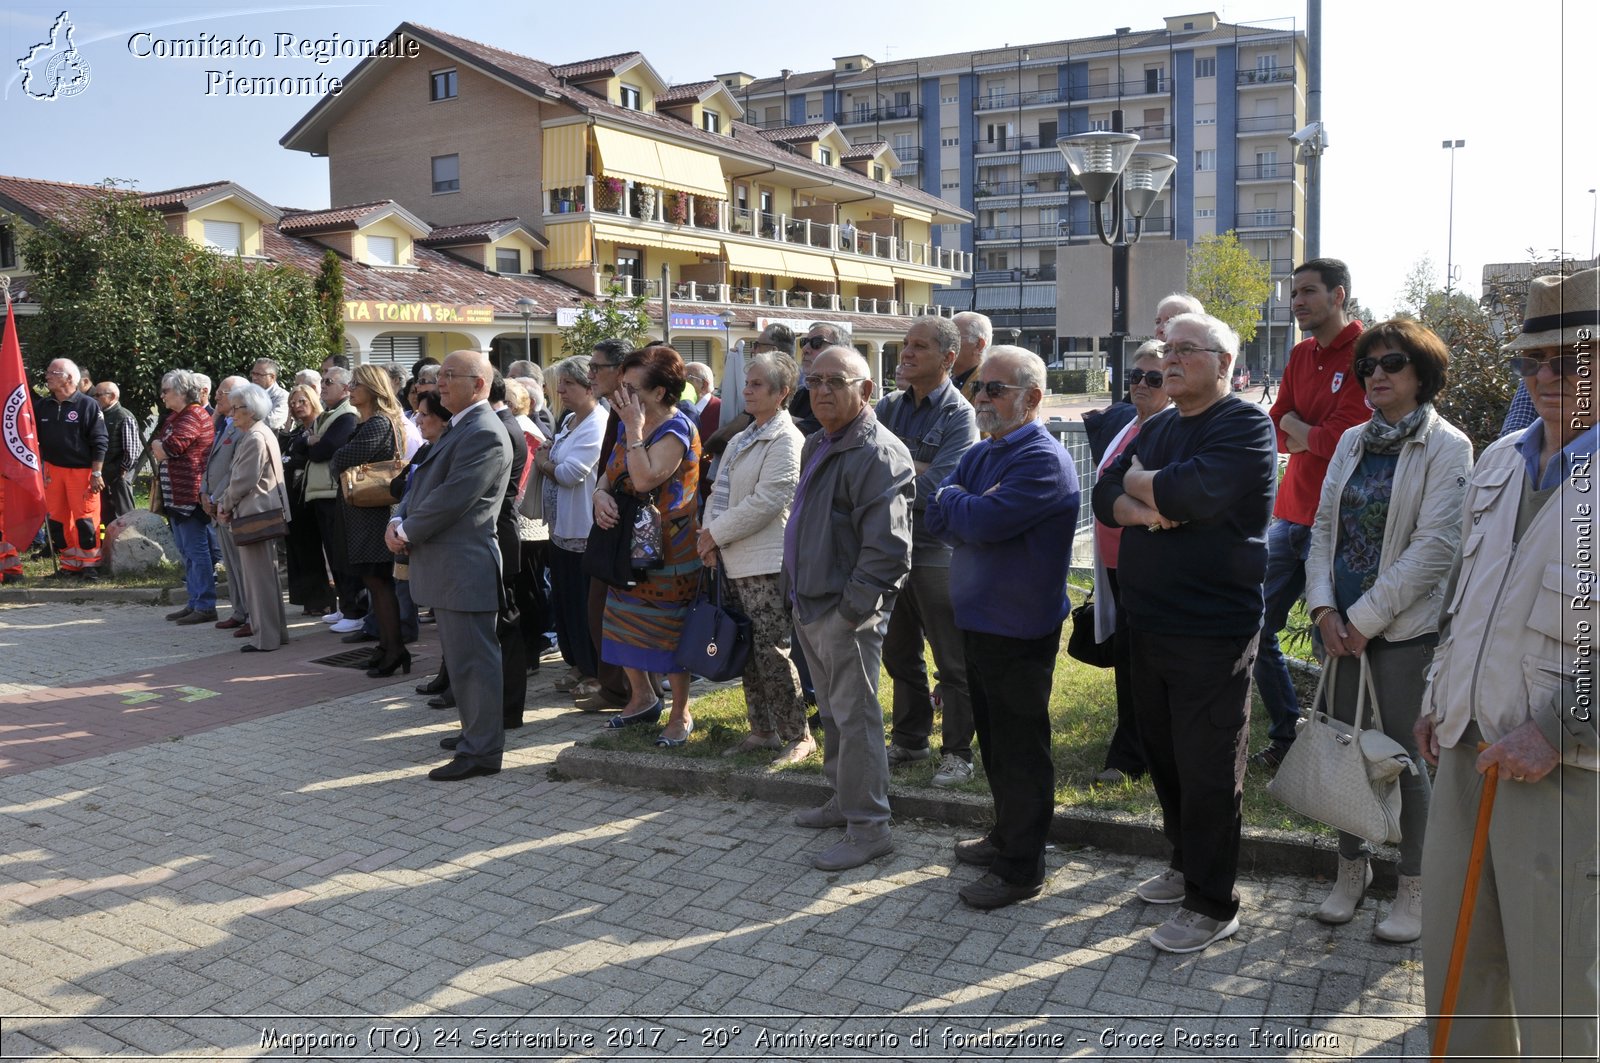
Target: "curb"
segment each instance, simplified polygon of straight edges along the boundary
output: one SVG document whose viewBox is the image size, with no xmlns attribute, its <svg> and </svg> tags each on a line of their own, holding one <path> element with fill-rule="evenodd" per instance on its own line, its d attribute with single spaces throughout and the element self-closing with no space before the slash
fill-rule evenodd
<svg viewBox="0 0 1600 1063">
<path fill-rule="evenodd" d="M 186 591 L 183 587 L 160 588 L 156 587 L 126 588 L 83 586 L 74 587 L 49 587 L 23 586 L 0 589 L 0 604 L 60 602 L 96 602 L 100 603 L 169 605 L 185 599 Z M 219 602 L 228 600 L 225 584 L 218 582 L 217 598 Z"/>
<path fill-rule="evenodd" d="M 754 767 L 730 768 L 700 760 L 670 758 L 655 754 L 609 751 L 576 743 L 558 752 L 553 769 L 559 777 L 694 794 L 714 794 L 808 808 L 823 803 L 832 791 L 822 776 Z M 1048 837 L 1059 845 L 1092 847 L 1125 854 L 1165 860 L 1172 848 L 1153 819 L 1109 810 L 1056 810 Z M 1263 875 L 1290 874 L 1310 878 L 1331 878 L 1335 870 L 1335 841 L 1303 833 L 1246 826 L 1241 839 L 1239 871 Z M 953 793 L 890 783 L 889 796 L 895 816 L 983 830 L 992 823 L 992 804 L 988 796 Z M 1382 893 L 1396 888 L 1396 849 L 1384 847 L 1372 858 L 1373 887 Z"/>
</svg>

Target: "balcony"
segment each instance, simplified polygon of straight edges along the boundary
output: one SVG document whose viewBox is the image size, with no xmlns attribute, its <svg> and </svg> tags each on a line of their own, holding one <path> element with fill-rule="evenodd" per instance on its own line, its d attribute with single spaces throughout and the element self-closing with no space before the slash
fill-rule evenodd
<svg viewBox="0 0 1600 1063">
<path fill-rule="evenodd" d="M 862 106 L 834 112 L 832 119 L 835 124 L 841 127 L 864 124 L 917 119 L 921 117 L 923 109 L 920 104 L 897 104 L 874 107 Z"/>
<path fill-rule="evenodd" d="M 973 195 L 977 198 L 1028 195 L 1047 195 L 1066 196 L 1070 191 L 1067 181 L 1063 178 L 1058 182 L 1034 180 L 1008 181 L 985 181 L 975 186 Z"/>
<path fill-rule="evenodd" d="M 974 111 L 1016 110 L 1021 107 L 1058 104 L 1067 100 L 1067 92 L 1063 89 L 1039 89 L 1016 93 L 1000 93 L 977 97 L 974 103 Z"/>
<path fill-rule="evenodd" d="M 1240 165 L 1236 167 L 1236 179 L 1240 181 L 1289 181 L 1295 178 L 1294 164 L 1287 162 L 1276 163 L 1254 164 Z"/>
<path fill-rule="evenodd" d="M 1011 242 L 1036 239 L 1066 240 L 1070 233 L 1070 224 L 1064 220 L 1052 222 L 975 227 L 975 241 L 980 242 L 1006 241 Z"/>
<path fill-rule="evenodd" d="M 1015 153 L 1020 151 L 1048 149 L 1055 150 L 1056 146 L 1054 139 L 1048 141 L 1042 140 L 1038 135 L 1028 136 L 1000 137 L 994 140 L 975 142 L 974 155 L 1005 153 Z"/>
<path fill-rule="evenodd" d="M 1151 124 L 1130 126 L 1126 127 L 1126 131 L 1137 134 L 1146 142 L 1171 140 L 1173 127 L 1170 123 Z"/>
<path fill-rule="evenodd" d="M 1293 230 L 1294 224 L 1294 212 L 1290 210 L 1241 210 L 1236 215 L 1234 228 L 1242 238 L 1247 230 L 1276 229 L 1286 233 Z"/>
<path fill-rule="evenodd" d="M 739 306 L 887 316 L 913 316 L 932 315 L 950 318 L 958 311 L 956 307 L 936 304 L 841 295 L 833 292 L 811 292 L 797 286 L 788 290 L 737 286 L 721 283 L 673 281 L 668 285 L 673 302 L 731 306 Z M 650 299 L 659 299 L 661 295 L 660 279 L 646 279 L 625 275 L 613 275 L 606 282 L 620 287 L 623 298 L 640 294 Z"/>
<path fill-rule="evenodd" d="M 1039 281 L 1054 281 L 1056 277 L 1056 265 L 1051 264 L 1026 268 L 979 271 L 973 275 L 974 285 L 1016 284 L 1020 282 Z"/>
<path fill-rule="evenodd" d="M 1241 116 L 1237 121 L 1237 135 L 1249 135 L 1275 133 L 1289 134 L 1297 128 L 1295 115 L 1291 114 Z"/>
<path fill-rule="evenodd" d="M 1163 94 L 1170 92 L 1171 86 L 1171 79 L 1166 77 L 1147 78 L 1125 79 L 1119 82 L 1113 82 L 1083 86 L 1080 91 L 1069 93 L 1072 101 L 1122 98 L 1133 96 Z"/>
<path fill-rule="evenodd" d="M 1240 70 L 1236 72 L 1236 85 L 1241 86 L 1266 85 L 1292 83 L 1295 79 L 1294 69 L 1290 68 L 1270 68 L 1264 69 Z"/>
</svg>

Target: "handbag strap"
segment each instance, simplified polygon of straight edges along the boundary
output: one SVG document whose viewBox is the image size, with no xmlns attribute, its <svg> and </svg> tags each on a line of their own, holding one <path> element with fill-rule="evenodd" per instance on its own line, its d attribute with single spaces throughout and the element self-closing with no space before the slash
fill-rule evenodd
<svg viewBox="0 0 1600 1063">
<path fill-rule="evenodd" d="M 1359 659 L 1357 706 L 1353 727 L 1358 734 L 1362 729 L 1369 704 L 1372 712 L 1372 727 L 1382 729 L 1375 688 L 1367 655 L 1364 650 Z M 1314 704 L 1333 716 L 1332 690 L 1337 687 L 1333 677 L 1343 662 L 1341 658 L 1330 657 L 1325 661 Z"/>
</svg>

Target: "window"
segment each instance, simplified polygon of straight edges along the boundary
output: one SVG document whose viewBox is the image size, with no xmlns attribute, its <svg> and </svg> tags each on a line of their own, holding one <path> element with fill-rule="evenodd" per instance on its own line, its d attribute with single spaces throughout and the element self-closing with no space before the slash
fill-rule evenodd
<svg viewBox="0 0 1600 1063">
<path fill-rule="evenodd" d="M 1259 80 L 1272 80 L 1277 73 L 1278 59 L 1277 54 L 1265 54 L 1257 57 L 1257 72 Z"/>
<path fill-rule="evenodd" d="M 960 185 L 959 181 L 955 181 L 951 182 L 945 182 L 941 184 L 941 190 L 944 191 L 959 189 Z"/>
<path fill-rule="evenodd" d="M 1194 214 L 1195 218 L 1216 218 L 1215 197 L 1206 197 L 1196 197 L 1194 201 L 1195 207 Z"/>
<path fill-rule="evenodd" d="M 457 72 L 454 68 L 447 70 L 435 71 L 430 74 L 430 101 L 436 101 L 457 98 Z"/>
<path fill-rule="evenodd" d="M 956 104 L 960 101 L 957 95 L 941 96 L 941 104 Z"/>
<path fill-rule="evenodd" d="M 1038 134 L 1038 143 L 1040 147 L 1053 147 L 1058 137 L 1058 122 L 1050 120 L 1040 120 Z"/>
<path fill-rule="evenodd" d="M 496 271 L 503 274 L 522 274 L 521 249 L 513 248 L 497 248 L 495 253 L 496 263 Z"/>
<path fill-rule="evenodd" d="M 714 133 L 720 133 L 721 129 L 721 117 L 718 112 L 710 110 L 704 110 L 702 113 L 702 128 L 707 131 Z"/>
<path fill-rule="evenodd" d="M 1159 67 L 1145 69 L 1145 93 L 1157 93 L 1162 91 L 1163 70 Z"/>
<path fill-rule="evenodd" d="M 640 89 L 634 86 L 623 84 L 620 89 L 620 105 L 625 108 L 635 110 L 642 110 L 642 94 Z"/>
<path fill-rule="evenodd" d="M 616 251 L 616 269 L 615 274 L 619 279 L 624 277 L 631 278 L 636 282 L 643 276 L 642 257 L 642 249 L 618 247 Z M 640 289 L 636 286 L 633 290 L 637 293 Z"/>
<path fill-rule="evenodd" d="M 0 226 L 0 268 L 15 268 L 18 264 L 14 234 L 10 226 Z"/>
<path fill-rule="evenodd" d="M 1194 108 L 1194 121 L 1196 126 L 1215 126 L 1217 119 L 1215 103 L 1195 103 Z"/>
<path fill-rule="evenodd" d="M 397 265 L 397 237 L 369 236 L 366 239 L 369 260 L 374 263 L 384 265 Z"/>
<path fill-rule="evenodd" d="M 1216 218 L 1216 211 L 1215 207 L 1207 208 L 1196 207 L 1194 216 L 1198 219 L 1205 218 Z"/>
<path fill-rule="evenodd" d="M 459 172 L 459 155 L 434 156 L 431 161 L 432 173 L 432 190 L 434 194 L 460 191 Z"/>
<path fill-rule="evenodd" d="M 1212 171 L 1216 170 L 1216 149 L 1202 149 L 1195 152 L 1194 170 L 1197 172 Z"/>
<path fill-rule="evenodd" d="M 873 171 L 873 179 L 880 182 L 885 180 L 885 171 L 883 166 L 875 164 L 872 169 Z"/>
<path fill-rule="evenodd" d="M 1201 57 L 1195 59 L 1194 74 L 1195 78 L 1216 78 L 1216 57 Z"/>
<path fill-rule="evenodd" d="M 951 147 L 956 147 L 960 145 L 960 139 L 958 135 L 953 137 L 941 138 L 940 142 L 942 146 Z"/>
<path fill-rule="evenodd" d="M 395 363 L 409 367 L 424 355 L 424 338 L 419 335 L 388 335 L 375 338 L 365 360 L 372 364 L 385 364 Z"/>
<path fill-rule="evenodd" d="M 1256 152 L 1257 176 L 1264 178 L 1276 178 L 1278 175 L 1277 154 L 1276 150 Z"/>
<path fill-rule="evenodd" d="M 210 248 L 233 254 L 242 253 L 242 224 L 237 222 L 202 220 L 204 240 Z"/>
<path fill-rule="evenodd" d="M 833 161 L 833 154 L 831 149 L 819 146 L 818 151 L 818 161 L 824 165 L 832 165 Z"/>
<path fill-rule="evenodd" d="M 1110 131 L 1111 127 L 1111 122 L 1109 118 L 1091 118 L 1089 121 L 1089 131 Z"/>
<path fill-rule="evenodd" d="M 893 137 L 893 150 L 903 158 L 914 148 L 914 136 L 909 133 L 895 133 Z"/>
<path fill-rule="evenodd" d="M 939 230 L 946 235 L 959 235 L 961 228 L 961 223 L 942 223 Z"/>
</svg>

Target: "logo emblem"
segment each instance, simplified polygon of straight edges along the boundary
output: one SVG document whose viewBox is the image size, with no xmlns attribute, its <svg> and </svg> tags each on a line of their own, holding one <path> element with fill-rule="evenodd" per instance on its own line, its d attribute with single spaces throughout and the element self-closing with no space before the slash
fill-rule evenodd
<svg viewBox="0 0 1600 1063">
<path fill-rule="evenodd" d="M 1345 376 L 1344 371 L 1339 371 L 1334 374 L 1331 383 L 1331 391 L 1337 393 L 1340 389 Z"/>
<path fill-rule="evenodd" d="M 5 448 L 23 466 L 36 472 L 40 469 L 36 453 L 22 436 L 20 429 L 20 412 L 28 399 L 25 387 L 19 384 L 5 400 L 0 420 Z"/>
<path fill-rule="evenodd" d="M 59 98 L 75 96 L 83 92 L 90 83 L 90 66 L 76 47 L 73 39 L 75 28 L 67 11 L 62 11 L 52 27 L 49 39 L 31 47 L 26 55 L 16 61 L 23 74 L 21 86 L 25 94 L 33 99 L 50 102 Z"/>
<path fill-rule="evenodd" d="M 77 410 L 68 410 L 64 419 L 69 423 L 76 423 L 79 419 L 79 414 Z"/>
<path fill-rule="evenodd" d="M 708 657 L 714 658 L 718 653 L 718 649 L 717 644 L 713 641 L 707 645 L 706 653 Z"/>
</svg>

